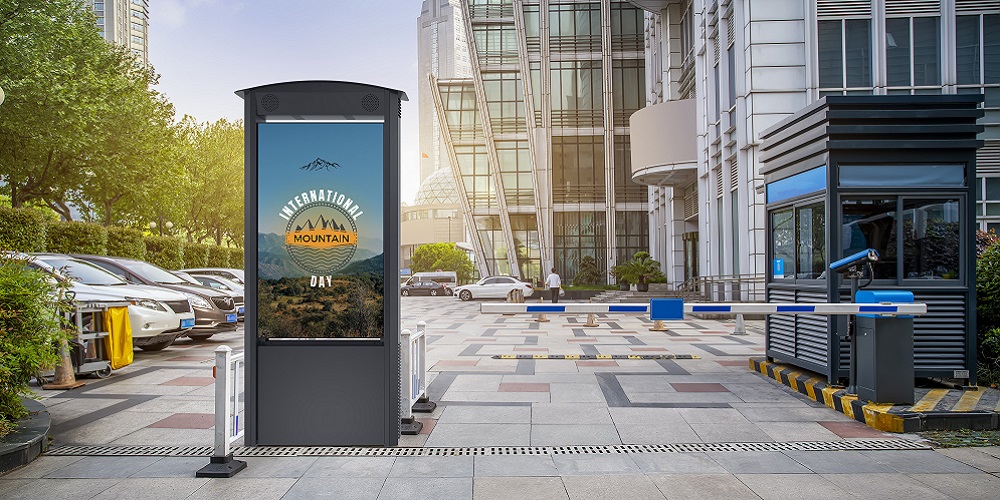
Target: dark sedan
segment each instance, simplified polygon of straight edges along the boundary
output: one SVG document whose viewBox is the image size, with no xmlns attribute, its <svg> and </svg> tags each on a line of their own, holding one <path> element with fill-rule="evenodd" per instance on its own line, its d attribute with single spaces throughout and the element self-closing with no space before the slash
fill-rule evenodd
<svg viewBox="0 0 1000 500">
<path fill-rule="evenodd" d="M 163 269 L 143 261 L 125 258 L 87 255 L 74 255 L 74 257 L 90 262 L 111 272 L 131 283 L 159 286 L 180 292 L 188 297 L 195 313 L 195 326 L 186 336 L 198 340 L 204 340 L 216 333 L 229 332 L 237 329 L 238 303 L 243 303 L 243 297 L 230 295 L 204 286 L 191 283 Z"/>
<path fill-rule="evenodd" d="M 440 296 L 447 295 L 447 287 L 443 284 L 431 281 L 426 281 L 424 282 L 415 282 L 406 284 L 401 287 L 401 293 L 403 296 L 416 295 L 423 295 Z"/>
</svg>

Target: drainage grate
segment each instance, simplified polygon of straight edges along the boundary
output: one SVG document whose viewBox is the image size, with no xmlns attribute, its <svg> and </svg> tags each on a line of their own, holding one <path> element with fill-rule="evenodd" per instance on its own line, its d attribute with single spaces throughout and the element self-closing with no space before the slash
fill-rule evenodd
<svg viewBox="0 0 1000 500">
<path fill-rule="evenodd" d="M 620 354 L 606 355 L 556 355 L 552 354 L 544 355 L 516 354 L 502 354 L 498 355 L 493 355 L 491 359 L 533 359 L 538 360 L 542 359 L 565 360 L 622 360 L 626 359 L 633 360 L 662 360 L 685 359 L 702 359 L 698 356 L 689 354 L 658 354 L 636 355 L 624 355 Z"/>
<path fill-rule="evenodd" d="M 662 453 L 792 451 L 839 451 L 912 450 L 931 449 L 928 444 L 900 439 L 871 439 L 816 442 L 738 443 L 705 443 L 642 445 L 545 446 L 498 447 L 395 448 L 339 447 L 281 447 L 267 446 L 234 448 L 234 455 L 240 457 L 352 456 L 383 456 L 390 457 L 516 455 L 570 455 L 593 454 Z M 83 456 L 210 456 L 213 448 L 205 446 L 171 447 L 167 446 L 62 446 L 49 449 L 47 455 Z"/>
</svg>

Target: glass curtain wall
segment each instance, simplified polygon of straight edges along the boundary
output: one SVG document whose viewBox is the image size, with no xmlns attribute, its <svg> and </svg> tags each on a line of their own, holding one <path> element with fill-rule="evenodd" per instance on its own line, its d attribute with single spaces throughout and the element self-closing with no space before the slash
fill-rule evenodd
<svg viewBox="0 0 1000 500">
<path fill-rule="evenodd" d="M 578 272 L 580 261 L 583 256 L 592 256 L 599 265 L 607 260 L 605 214 L 602 212 L 555 212 L 554 217 L 553 237 L 554 255 L 554 264 L 565 282 L 569 282 Z"/>
</svg>

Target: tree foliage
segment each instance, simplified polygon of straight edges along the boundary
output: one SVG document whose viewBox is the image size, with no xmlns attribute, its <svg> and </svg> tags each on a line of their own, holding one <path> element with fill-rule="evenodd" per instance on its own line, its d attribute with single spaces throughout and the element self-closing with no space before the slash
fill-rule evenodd
<svg viewBox="0 0 1000 500">
<path fill-rule="evenodd" d="M 243 248 L 243 149 L 244 143 L 242 123 L 223 119 L 209 124 L 198 124 L 188 117 L 181 123 L 183 142 L 183 161 L 191 183 L 184 198 L 184 211 L 181 227 L 189 235 L 189 239 L 200 243 L 207 239 L 213 240 L 218 245 L 228 243 L 239 248 Z"/>
<path fill-rule="evenodd" d="M 0 249 L 27 252 L 40 252 L 46 249 L 47 242 L 46 238 L 47 228 L 43 216 L 38 211 L 28 208 L 15 209 L 6 207 L 0 207 Z"/>
<path fill-rule="evenodd" d="M 51 223 L 47 227 L 48 239 L 48 244 L 46 251 L 56 253 L 74 253 L 96 255 L 107 255 L 108 234 L 107 229 L 99 224 L 67 221 Z"/>
<path fill-rule="evenodd" d="M 600 284 L 604 282 L 603 276 L 597 266 L 596 261 L 592 256 L 586 255 L 581 258 L 579 269 L 573 280 L 573 286 L 594 285 Z"/>
<path fill-rule="evenodd" d="M 412 272 L 447 271 L 452 271 L 456 272 L 458 283 L 465 283 L 471 280 L 474 270 L 472 263 L 464 251 L 456 247 L 454 243 L 434 243 L 421 245 L 415 250 L 411 259 L 411 268 Z"/>
</svg>

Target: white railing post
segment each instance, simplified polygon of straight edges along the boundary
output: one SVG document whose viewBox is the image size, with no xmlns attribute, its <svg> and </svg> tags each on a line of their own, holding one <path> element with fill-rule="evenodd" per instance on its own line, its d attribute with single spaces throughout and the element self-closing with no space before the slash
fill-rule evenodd
<svg viewBox="0 0 1000 500">
<path fill-rule="evenodd" d="M 430 402 L 426 396 L 426 325 L 425 321 L 418 321 L 415 334 L 406 329 L 400 332 L 401 378 L 401 392 L 400 397 L 401 413 L 401 434 L 408 435 L 418 435 L 423 425 L 413 417 L 413 412 L 432 412 L 436 407 L 436 403 Z"/>
<path fill-rule="evenodd" d="M 241 353 L 234 356 L 230 347 L 223 345 L 215 349 L 215 425 L 213 454 L 210 458 L 210 463 L 196 472 L 196 477 L 225 478 L 231 477 L 246 467 L 246 462 L 233 459 L 231 444 L 244 434 L 239 428 L 238 416 L 239 410 L 239 367 L 242 363 L 244 355 Z"/>
</svg>

